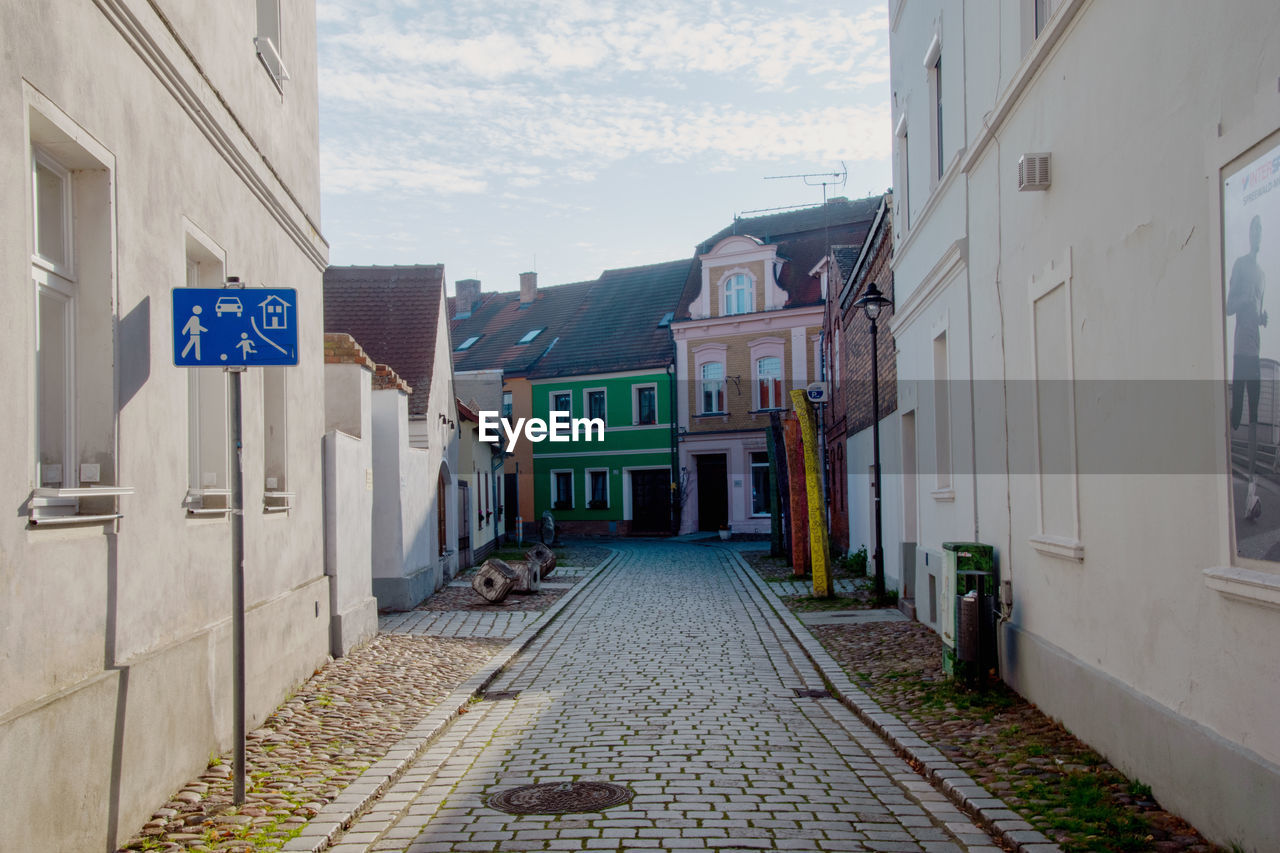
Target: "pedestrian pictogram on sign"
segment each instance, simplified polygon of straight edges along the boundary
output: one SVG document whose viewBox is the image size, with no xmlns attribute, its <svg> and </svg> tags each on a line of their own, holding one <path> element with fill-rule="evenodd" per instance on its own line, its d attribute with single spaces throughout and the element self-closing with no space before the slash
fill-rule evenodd
<svg viewBox="0 0 1280 853">
<path fill-rule="evenodd" d="M 175 288 L 172 292 L 175 366 L 184 367 L 241 367 L 297 365 L 297 294 L 295 289 Z"/>
</svg>

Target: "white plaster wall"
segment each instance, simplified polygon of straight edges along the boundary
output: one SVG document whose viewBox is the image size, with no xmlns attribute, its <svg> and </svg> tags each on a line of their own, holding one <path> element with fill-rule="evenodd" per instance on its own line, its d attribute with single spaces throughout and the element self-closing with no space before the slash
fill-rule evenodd
<svg viewBox="0 0 1280 853">
<path fill-rule="evenodd" d="M 291 286 L 299 290 L 300 365 L 287 373 L 288 482 L 297 495 L 291 512 L 265 516 L 260 509 L 263 490 L 261 376 L 251 369 L 244 377 L 246 630 L 248 725 L 260 723 L 290 689 L 323 663 L 328 647 L 328 581 L 323 575 L 321 479 L 317 453 L 323 422 L 321 274 L 328 250 L 318 232 L 318 147 L 314 121 L 294 122 L 289 110 L 315 113 L 314 25 L 305 2 L 288 2 L 297 12 L 286 25 L 299 58 L 288 104 L 262 102 L 258 116 L 227 112 L 259 96 L 247 89 L 269 83 L 251 52 L 251 35 L 231 19 L 170 22 L 182 46 L 145 2 L 8 4 L 0 37 L 0 108 L 9 119 L 0 135 L 0 282 L 0 349 L 8 366 L 9 415 L 0 428 L 0 487 L 11 510 L 0 531 L 0 610 L 4 651 L 0 660 L 0 775 L 24 779 L 0 813 L 0 833 L 15 850 L 100 850 L 141 823 L 164 797 L 231 742 L 230 529 L 226 519 L 189 520 L 181 503 L 187 482 L 187 375 L 172 365 L 169 289 L 185 283 L 185 221 L 196 225 L 225 252 L 227 271 L 252 285 Z M 123 499 L 120 525 L 29 531 L 23 511 L 32 488 L 34 311 L 30 275 L 30 170 L 24 92 L 38 92 L 108 155 L 112 172 L 111 304 L 83 305 L 118 319 L 114 351 L 100 354 L 114 372 L 115 396 L 119 481 L 138 490 Z M 206 79 L 187 59 L 183 47 L 204 54 L 221 51 L 246 74 Z M 147 34 L 135 48 L 106 11 Z M 200 107 L 189 114 L 181 105 L 190 95 Z M 275 152 L 276 173 L 259 152 Z"/>
<path fill-rule="evenodd" d="M 325 569 L 331 580 L 330 611 L 334 623 L 331 632 L 331 653 L 339 657 L 377 632 L 377 604 L 372 594 L 372 450 L 371 371 L 364 366 L 352 364 L 326 364 L 326 401 L 329 431 L 324 436 L 325 505 Z M 350 408 L 355 408 L 355 431 L 352 435 L 340 427 L 350 424 Z"/>
<path fill-rule="evenodd" d="M 1280 127 L 1280 47 L 1272 4 L 1104 3 L 1063 0 L 1058 31 L 1039 52 L 1023 53 L 1013 4 L 966 6 L 969 159 L 966 163 L 968 321 L 957 322 L 958 299 L 948 301 L 953 327 L 972 325 L 972 375 L 978 379 L 974 445 L 980 474 L 973 503 L 977 538 L 997 545 L 1001 575 L 1012 579 L 1014 604 L 1003 647 L 1007 679 L 1127 772 L 1153 785 L 1156 796 L 1220 843 L 1239 841 L 1245 849 L 1267 850 L 1280 832 L 1275 814 L 1255 807 L 1280 792 L 1280 732 L 1271 722 L 1280 697 L 1280 676 L 1270 652 L 1277 611 L 1222 595 L 1206 586 L 1202 570 L 1233 562 L 1225 476 L 1189 473 L 1224 450 L 1225 402 L 1208 384 L 1227 378 L 1216 193 L 1221 166 Z M 1083 561 L 1047 555 L 1032 545 L 1041 522 L 1028 382 L 1035 376 L 1030 287 L 1049 263 L 1068 258 L 1078 466 L 1079 539 Z M 897 291 L 924 280 L 935 250 L 926 250 L 927 224 L 899 248 Z M 1017 156 L 1042 150 L 1053 156 L 1053 186 L 1046 192 L 1017 192 Z M 901 377 L 928 367 L 923 313 L 898 335 Z M 1141 380 L 1198 380 L 1211 390 L 1176 401 L 1150 399 Z M 921 485 L 921 547 L 955 537 Z M 914 62 L 920 37 L 899 27 L 893 48 L 896 89 L 900 38 L 905 64 Z M 1144 472 L 1118 448 L 1135 434 L 1148 437 L 1129 453 L 1158 463 Z M 922 456 L 930 452 L 931 428 L 923 400 L 917 427 Z M 995 98 L 1014 81 L 1026 86 L 1000 110 Z M 982 122 L 995 125 L 995 140 L 982 141 Z M 914 1 L 903 8 L 904 23 L 923 8 Z M 1087 385 L 1096 379 L 1133 380 L 1133 384 Z"/>
<path fill-rule="evenodd" d="M 903 572 L 899 543 L 903 541 L 902 514 L 902 475 L 894 461 L 901 458 L 900 415 L 896 411 L 881 420 L 881 510 L 883 553 L 887 589 L 902 589 Z M 854 551 L 865 545 L 868 555 L 868 573 L 873 572 L 873 497 L 871 469 L 874 463 L 873 437 L 869 427 L 846 440 L 847 484 L 850 548 Z"/>
</svg>

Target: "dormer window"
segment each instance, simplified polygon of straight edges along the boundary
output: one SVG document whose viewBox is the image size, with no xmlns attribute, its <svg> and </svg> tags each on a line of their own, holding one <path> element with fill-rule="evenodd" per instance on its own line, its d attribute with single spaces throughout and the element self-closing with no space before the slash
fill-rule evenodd
<svg viewBox="0 0 1280 853">
<path fill-rule="evenodd" d="M 527 344 L 532 342 L 545 328 L 539 328 L 530 331 L 523 336 L 518 342 L 518 344 Z"/>
<path fill-rule="evenodd" d="M 674 316 L 674 312 L 666 312 L 658 324 L 659 327 L 668 327 L 672 321 Z"/>
<path fill-rule="evenodd" d="M 464 351 L 470 348 L 479 340 L 481 336 L 472 336 L 467 338 L 464 342 L 457 347 L 455 351 Z"/>
<path fill-rule="evenodd" d="M 753 289 L 750 279 L 744 274 L 736 274 L 726 279 L 723 286 L 724 316 L 748 313 L 752 311 L 752 301 Z"/>
</svg>

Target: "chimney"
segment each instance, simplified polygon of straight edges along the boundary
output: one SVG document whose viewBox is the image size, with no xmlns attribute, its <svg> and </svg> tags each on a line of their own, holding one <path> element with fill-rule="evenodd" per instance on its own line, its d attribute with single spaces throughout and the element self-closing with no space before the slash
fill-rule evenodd
<svg viewBox="0 0 1280 853">
<path fill-rule="evenodd" d="M 462 319 L 470 316 L 480 296 L 481 282 L 475 278 L 455 281 L 456 294 L 454 319 Z"/>
<path fill-rule="evenodd" d="M 536 297 L 537 287 L 537 272 L 524 272 L 519 275 L 520 283 L 520 306 L 526 306 L 532 303 Z"/>
</svg>

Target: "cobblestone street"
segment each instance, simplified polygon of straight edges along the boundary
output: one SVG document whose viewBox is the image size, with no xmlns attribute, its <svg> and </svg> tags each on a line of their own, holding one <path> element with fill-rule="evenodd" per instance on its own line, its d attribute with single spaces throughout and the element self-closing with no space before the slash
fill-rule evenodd
<svg viewBox="0 0 1280 853">
<path fill-rule="evenodd" d="M 987 851 L 999 850 L 993 839 L 926 782 L 839 701 L 800 694 L 824 689 L 823 680 L 729 551 L 686 544 L 632 542 L 620 545 L 620 554 L 487 688 L 485 700 L 475 703 L 331 845 L 304 832 L 286 850 L 378 851 L 681 850 L 693 849 Z M 553 815 L 511 815 L 486 805 L 489 796 L 516 786 L 566 781 L 606 781 L 634 790 L 630 803 L 599 812 Z"/>
</svg>

